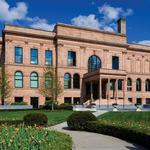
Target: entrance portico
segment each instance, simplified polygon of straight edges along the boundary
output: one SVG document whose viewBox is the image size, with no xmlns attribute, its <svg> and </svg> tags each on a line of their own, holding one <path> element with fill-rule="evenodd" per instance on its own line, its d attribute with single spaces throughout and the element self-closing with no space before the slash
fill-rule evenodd
<svg viewBox="0 0 150 150">
<path fill-rule="evenodd" d="M 121 70 L 112 70 L 104 69 L 100 69 L 93 72 L 90 72 L 84 75 L 84 79 L 83 80 L 85 84 L 85 88 L 86 88 L 84 96 L 85 101 L 83 102 L 89 101 L 98 105 L 106 105 L 108 106 L 113 104 L 114 103 L 121 104 L 119 105 L 124 105 L 125 101 L 126 85 L 126 72 Z"/>
</svg>

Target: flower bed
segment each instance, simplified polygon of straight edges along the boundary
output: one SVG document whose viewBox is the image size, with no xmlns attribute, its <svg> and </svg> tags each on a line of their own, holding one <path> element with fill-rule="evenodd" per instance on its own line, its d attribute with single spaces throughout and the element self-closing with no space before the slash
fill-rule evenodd
<svg viewBox="0 0 150 150">
<path fill-rule="evenodd" d="M 5 149 L 10 150 L 14 149 L 15 150 L 19 149 L 20 150 L 31 150 L 29 149 L 35 150 L 39 150 L 37 149 L 44 150 L 49 150 L 47 149 L 56 150 L 71 150 L 72 148 L 72 141 L 69 135 L 65 135 L 65 134 L 53 131 L 49 131 L 45 129 L 32 127 L 24 128 L 2 127 L 0 127 L 0 148 L 1 150 Z"/>
</svg>

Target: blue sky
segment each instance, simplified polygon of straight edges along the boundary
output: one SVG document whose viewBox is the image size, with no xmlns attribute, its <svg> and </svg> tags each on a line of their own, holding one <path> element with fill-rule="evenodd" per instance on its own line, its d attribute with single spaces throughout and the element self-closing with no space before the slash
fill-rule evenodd
<svg viewBox="0 0 150 150">
<path fill-rule="evenodd" d="M 81 26 L 98 29 L 116 32 L 116 21 L 121 17 L 126 17 L 127 21 L 127 28 L 128 42 L 133 42 L 150 45 L 150 0 L 0 0 L 0 30 L 2 30 L 4 23 L 14 24 L 16 25 L 25 26 L 42 29 L 48 30 L 52 30 L 55 23 L 59 22 Z"/>
</svg>

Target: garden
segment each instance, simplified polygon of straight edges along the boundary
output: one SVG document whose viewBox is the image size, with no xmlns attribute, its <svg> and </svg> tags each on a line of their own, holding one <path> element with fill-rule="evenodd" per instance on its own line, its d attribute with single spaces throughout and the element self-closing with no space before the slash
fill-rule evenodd
<svg viewBox="0 0 150 150">
<path fill-rule="evenodd" d="M 72 140 L 70 136 L 63 133 L 55 132 L 57 131 L 52 131 L 45 129 L 45 127 L 50 126 L 66 121 L 67 117 L 72 114 L 72 111 L 68 110 L 57 110 L 53 111 L 45 110 L 21 110 L 15 111 L 11 110 L 13 111 L 0 111 L 0 149 L 3 150 L 33 150 L 50 150 L 48 149 L 55 150 L 71 150 L 72 148 Z"/>
<path fill-rule="evenodd" d="M 150 149 L 150 142 L 149 144 L 150 138 L 150 123 L 149 125 L 150 119 L 150 112 L 109 112 L 102 115 L 97 118 L 92 114 L 89 112 L 76 112 L 72 114 L 71 115 L 67 120 L 68 125 L 70 129 L 75 130 L 83 130 L 91 132 L 95 132 L 97 133 L 104 134 L 116 137 L 135 143 L 142 145 L 147 148 Z"/>
</svg>

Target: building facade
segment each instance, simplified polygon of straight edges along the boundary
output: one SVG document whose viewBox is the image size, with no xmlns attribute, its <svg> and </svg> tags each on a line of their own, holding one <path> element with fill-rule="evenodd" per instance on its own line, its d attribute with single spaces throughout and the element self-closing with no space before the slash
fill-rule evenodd
<svg viewBox="0 0 150 150">
<path fill-rule="evenodd" d="M 137 103 L 141 104 L 150 103 L 150 47 L 142 45 L 132 44 L 127 43 L 126 28 L 126 20 L 121 18 L 118 22 L 118 33 L 114 33 L 105 31 L 102 31 L 79 27 L 58 23 L 53 32 L 9 25 L 5 25 L 2 33 L 2 37 L 0 40 L 0 57 L 1 65 L 7 73 L 13 89 L 11 97 L 4 101 L 9 103 L 23 101 L 36 107 L 43 105 L 48 98 L 45 97 L 40 94 L 39 90 L 43 76 L 43 70 L 47 65 L 51 65 L 56 70 L 64 89 L 62 94 L 58 98 L 58 103 L 88 103 L 90 100 L 97 104 L 104 105 L 112 105 L 112 103 L 125 104 L 132 104 Z"/>
</svg>

